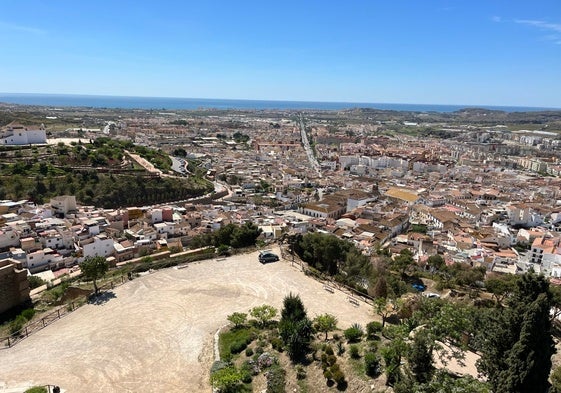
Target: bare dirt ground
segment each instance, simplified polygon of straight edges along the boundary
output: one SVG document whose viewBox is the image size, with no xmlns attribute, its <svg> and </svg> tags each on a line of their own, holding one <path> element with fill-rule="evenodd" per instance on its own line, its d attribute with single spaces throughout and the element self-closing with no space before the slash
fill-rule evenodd
<svg viewBox="0 0 561 393">
<path fill-rule="evenodd" d="M 210 392 L 209 369 L 213 359 L 213 336 L 216 330 L 228 323 L 226 317 L 235 311 L 246 312 L 254 306 L 269 304 L 281 309 L 283 298 L 290 292 L 300 294 L 310 317 L 328 312 L 337 316 L 341 328 L 348 328 L 354 321 L 364 326 L 374 318 L 371 306 L 361 302 L 358 307 L 351 304 L 343 292 L 331 293 L 323 289 L 322 284 L 304 275 L 297 267 L 284 260 L 279 262 L 262 265 L 257 261 L 257 252 L 218 260 L 197 262 L 184 269 L 166 269 L 134 280 L 115 289 L 113 297 L 98 305 L 88 304 L 9 349 L 0 350 L 0 390 L 43 384 L 56 384 L 68 392 Z"/>
</svg>

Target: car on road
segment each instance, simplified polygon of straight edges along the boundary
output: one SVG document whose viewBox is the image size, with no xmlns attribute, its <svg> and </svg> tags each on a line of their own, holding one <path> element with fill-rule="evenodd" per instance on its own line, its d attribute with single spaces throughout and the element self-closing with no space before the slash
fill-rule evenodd
<svg viewBox="0 0 561 393">
<path fill-rule="evenodd" d="M 259 255 L 259 262 L 263 264 L 265 263 L 279 261 L 279 259 L 278 255 L 268 250 L 264 250 L 266 251 L 261 251 Z"/>
</svg>

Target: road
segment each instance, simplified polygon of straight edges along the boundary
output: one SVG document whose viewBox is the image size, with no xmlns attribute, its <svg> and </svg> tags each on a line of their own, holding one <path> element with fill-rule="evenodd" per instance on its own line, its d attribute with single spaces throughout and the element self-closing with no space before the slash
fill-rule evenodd
<svg viewBox="0 0 561 393">
<path fill-rule="evenodd" d="M 299 114 L 299 119 L 301 135 L 302 144 L 306 153 L 311 166 L 317 173 L 320 178 L 322 177 L 321 169 L 319 164 L 317 160 L 309 143 L 302 114 Z"/>
</svg>

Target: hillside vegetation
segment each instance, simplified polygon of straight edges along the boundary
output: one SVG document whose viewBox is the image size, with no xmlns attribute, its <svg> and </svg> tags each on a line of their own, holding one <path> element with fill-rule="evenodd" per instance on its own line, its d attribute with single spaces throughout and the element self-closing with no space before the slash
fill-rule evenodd
<svg viewBox="0 0 561 393">
<path fill-rule="evenodd" d="M 139 155 L 150 162 L 164 173 L 169 173 L 171 166 L 171 159 L 165 153 L 127 142 L 104 138 L 99 138 L 91 143 L 76 143 L 71 146 L 60 143 L 55 146 L 2 147 L 0 151 L 0 199 L 29 199 L 37 203 L 42 203 L 54 196 L 67 194 L 75 195 L 80 204 L 112 208 L 134 205 L 158 203 L 185 199 L 203 195 L 212 191 L 212 184 L 200 176 L 194 175 L 188 178 L 169 176 L 159 176 L 146 170 L 135 162 L 127 152 Z"/>
</svg>

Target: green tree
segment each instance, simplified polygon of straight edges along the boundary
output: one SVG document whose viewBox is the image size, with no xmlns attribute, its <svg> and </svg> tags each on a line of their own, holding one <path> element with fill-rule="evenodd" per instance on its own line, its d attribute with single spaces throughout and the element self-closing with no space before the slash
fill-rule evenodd
<svg viewBox="0 0 561 393">
<path fill-rule="evenodd" d="M 431 256 L 427 259 L 427 263 L 429 267 L 430 267 L 432 271 L 439 271 L 445 266 L 445 262 L 443 257 L 438 254 L 436 254 Z"/>
<path fill-rule="evenodd" d="M 32 289 L 39 287 L 47 283 L 40 277 L 38 276 L 29 275 L 31 276 L 28 276 L 28 279 L 31 290 Z"/>
<path fill-rule="evenodd" d="M 416 382 L 423 383 L 430 381 L 434 367 L 433 366 L 433 341 L 429 339 L 426 331 L 421 330 L 415 334 L 411 343 L 408 348 L 406 358 L 407 356 L 408 365 Z"/>
<path fill-rule="evenodd" d="M 405 353 L 407 347 L 404 341 L 400 336 L 385 345 L 381 350 L 381 354 L 384 360 L 387 379 L 385 384 L 392 386 L 401 380 L 402 377 L 401 368 L 402 357 Z"/>
<path fill-rule="evenodd" d="M 511 294 L 512 294 L 516 287 L 517 276 L 509 274 L 499 276 L 490 278 L 484 281 L 485 287 L 488 292 L 492 294 L 495 299 L 498 306 L 502 305 L 502 302 Z"/>
<path fill-rule="evenodd" d="M 328 332 L 335 330 L 337 327 L 337 322 L 338 322 L 336 317 L 330 314 L 326 313 L 327 314 L 322 314 L 314 318 L 313 325 L 316 330 L 325 333 L 325 342 L 328 338 Z"/>
<path fill-rule="evenodd" d="M 295 246 L 295 251 L 306 263 L 315 268 L 330 275 L 336 275 L 339 271 L 339 266 L 344 263 L 347 253 L 351 248 L 351 243 L 340 239 L 333 235 L 318 233 L 306 233 Z"/>
<path fill-rule="evenodd" d="M 375 313 L 382 317 L 382 328 L 384 327 L 388 317 L 392 314 L 397 311 L 397 305 L 395 301 L 391 299 L 385 298 L 377 298 L 374 302 L 374 309 Z"/>
<path fill-rule="evenodd" d="M 414 261 L 412 252 L 408 249 L 403 249 L 400 253 L 400 254 L 395 257 L 393 261 L 393 265 L 396 269 L 400 271 L 401 275 L 404 276 L 407 269 L 414 264 Z"/>
<path fill-rule="evenodd" d="M 478 367 L 479 371 L 485 375 L 495 393 L 519 392 L 545 392 L 548 385 L 548 378 L 551 368 L 551 357 L 554 352 L 554 347 L 551 331 L 551 322 L 550 318 L 551 298 L 548 281 L 542 276 L 538 276 L 532 273 L 527 273 L 520 277 L 516 284 L 516 288 L 508 302 L 508 307 L 502 309 L 490 317 L 487 333 Z"/>
<path fill-rule="evenodd" d="M 266 326 L 268 322 L 274 318 L 277 314 L 277 309 L 272 306 L 264 304 L 265 305 L 254 307 L 250 310 L 250 315 L 256 319 L 260 324 L 262 326 Z"/>
<path fill-rule="evenodd" d="M 247 313 L 235 312 L 234 313 L 229 315 L 227 318 L 231 323 L 233 323 L 235 328 L 238 328 L 242 326 L 246 323 L 247 319 Z"/>
<path fill-rule="evenodd" d="M 302 360 L 308 351 L 311 340 L 312 332 L 312 323 L 307 316 L 307 313 L 299 296 L 291 293 L 283 299 L 283 308 L 281 312 L 281 319 L 279 322 L 279 331 L 281 338 L 286 346 L 288 355 L 292 361 L 298 361 Z"/>
<path fill-rule="evenodd" d="M 347 281 L 351 283 L 355 283 L 359 282 L 366 277 L 368 277 L 371 271 L 372 265 L 369 257 L 363 254 L 357 249 L 352 246 L 346 254 L 345 259 L 343 266 Z"/>
<path fill-rule="evenodd" d="M 105 275 L 108 270 L 108 264 L 106 258 L 101 256 L 96 256 L 94 257 L 88 257 L 80 264 L 80 268 L 83 275 L 86 279 L 93 281 L 94 289 L 96 296 L 100 290 L 97 286 L 97 280 L 101 279 Z"/>
</svg>

